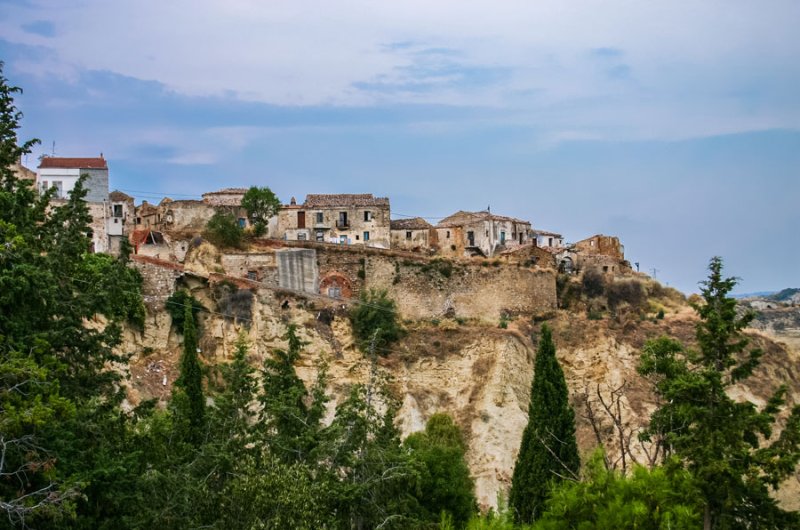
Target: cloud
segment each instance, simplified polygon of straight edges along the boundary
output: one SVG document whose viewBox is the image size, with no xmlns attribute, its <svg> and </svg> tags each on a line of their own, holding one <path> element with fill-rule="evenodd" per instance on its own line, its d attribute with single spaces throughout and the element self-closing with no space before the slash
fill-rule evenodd
<svg viewBox="0 0 800 530">
<path fill-rule="evenodd" d="M 36 20 L 22 25 L 21 28 L 28 33 L 44 37 L 55 37 L 55 26 L 52 22 L 44 20 Z"/>
</svg>

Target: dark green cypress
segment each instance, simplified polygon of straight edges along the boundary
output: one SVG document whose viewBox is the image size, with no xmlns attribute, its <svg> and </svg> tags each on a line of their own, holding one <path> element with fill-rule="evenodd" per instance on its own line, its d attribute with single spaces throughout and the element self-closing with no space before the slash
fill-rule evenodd
<svg viewBox="0 0 800 530">
<path fill-rule="evenodd" d="M 524 431 L 513 475 L 509 502 L 516 521 L 520 523 L 530 523 L 541 514 L 553 483 L 568 478 L 576 477 L 580 466 L 575 435 L 574 413 L 568 401 L 568 392 L 563 373 L 555 354 L 555 348 L 549 326 L 543 325 L 535 362 L 528 416 L 528 423 Z"/>
<path fill-rule="evenodd" d="M 187 305 L 185 309 L 183 354 L 181 358 L 180 375 L 175 384 L 185 393 L 187 406 L 187 416 L 192 438 L 196 443 L 202 439 L 202 431 L 205 424 L 205 398 L 202 386 L 202 370 L 197 352 L 198 342 L 196 328 L 191 306 Z"/>
</svg>

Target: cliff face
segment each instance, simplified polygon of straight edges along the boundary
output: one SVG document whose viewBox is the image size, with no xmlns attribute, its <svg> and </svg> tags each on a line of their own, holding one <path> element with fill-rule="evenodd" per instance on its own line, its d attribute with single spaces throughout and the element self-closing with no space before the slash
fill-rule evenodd
<svg viewBox="0 0 800 530">
<path fill-rule="evenodd" d="M 484 508 L 497 505 L 498 494 L 506 494 L 526 420 L 538 324 L 532 323 L 530 315 L 520 315 L 502 329 L 494 322 L 476 320 L 404 320 L 406 334 L 378 364 L 390 378 L 390 388 L 402 405 L 397 418 L 403 435 L 423 429 L 427 418 L 435 412 L 448 411 L 462 428 L 468 441 L 468 461 L 476 482 L 478 500 Z M 558 357 L 564 369 L 576 414 L 579 446 L 585 458 L 602 438 L 614 463 L 621 467 L 620 433 L 631 440 L 626 465 L 633 459 L 646 464 L 649 452 L 636 441 L 635 432 L 644 424 L 655 406 L 649 383 L 636 374 L 636 365 L 644 340 L 667 334 L 691 344 L 694 333 L 694 316 L 685 308 L 669 312 L 664 320 L 587 319 L 584 314 L 558 310 L 547 315 L 554 332 Z M 201 315 L 201 350 L 205 363 L 221 363 L 229 359 L 239 332 L 246 333 L 251 343 L 252 362 L 258 365 L 273 349 L 287 346 L 282 338 L 289 323 L 297 324 L 300 337 L 308 343 L 296 368 L 307 384 L 315 379 L 320 361 L 328 366 L 331 412 L 350 384 L 367 381 L 368 365 L 354 345 L 345 306 L 270 289 L 259 289 L 237 308 L 249 317 L 234 320 L 224 292 L 198 277 L 186 276 L 179 280 L 213 312 Z M 133 353 L 129 398 L 131 406 L 147 397 L 167 398 L 176 375 L 181 344 L 163 304 L 164 294 L 148 293 L 149 311 L 144 333 L 127 330 L 122 351 Z M 800 403 L 800 354 L 759 334 L 753 340 L 767 351 L 762 365 L 754 378 L 734 392 L 761 405 L 781 382 L 790 385 L 789 404 Z M 178 272 L 162 273 L 150 289 L 176 282 Z M 603 405 L 619 401 L 618 416 L 605 414 Z"/>
</svg>

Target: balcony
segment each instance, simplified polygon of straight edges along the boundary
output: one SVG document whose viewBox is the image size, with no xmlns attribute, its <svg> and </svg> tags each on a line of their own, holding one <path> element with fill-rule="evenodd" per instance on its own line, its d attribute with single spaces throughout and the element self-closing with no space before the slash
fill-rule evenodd
<svg viewBox="0 0 800 530">
<path fill-rule="evenodd" d="M 339 229 L 348 229 L 350 226 L 349 220 L 345 219 L 340 219 L 336 221 L 336 227 Z"/>
</svg>

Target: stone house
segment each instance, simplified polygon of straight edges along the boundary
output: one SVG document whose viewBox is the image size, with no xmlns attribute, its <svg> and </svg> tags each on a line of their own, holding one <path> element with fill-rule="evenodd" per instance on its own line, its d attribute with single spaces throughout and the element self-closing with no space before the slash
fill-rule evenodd
<svg viewBox="0 0 800 530">
<path fill-rule="evenodd" d="M 37 181 L 42 192 L 52 188 L 56 190 L 55 199 L 65 199 L 72 190 L 80 177 L 84 174 L 88 176 L 84 184 L 87 190 L 85 201 L 99 203 L 107 201 L 109 192 L 109 173 L 107 163 L 102 156 L 96 158 L 79 158 L 43 157 L 40 162 Z"/>
<path fill-rule="evenodd" d="M 117 255 L 119 253 L 121 241 L 128 236 L 131 231 L 135 229 L 135 213 L 134 198 L 120 191 L 116 190 L 110 193 L 108 199 L 108 209 L 106 219 L 107 226 L 106 230 L 109 240 L 109 253 Z"/>
<path fill-rule="evenodd" d="M 246 188 L 226 188 L 216 191 L 204 193 L 202 196 L 203 202 L 212 206 L 240 207 L 243 198 L 248 189 Z"/>
<path fill-rule="evenodd" d="M 541 230 L 532 230 L 532 237 L 535 239 L 534 244 L 539 247 L 547 247 L 560 248 L 564 246 L 564 240 L 562 235 L 557 233 Z"/>
<path fill-rule="evenodd" d="M 460 211 L 441 220 L 436 226 L 438 249 L 442 255 L 481 255 L 485 257 L 490 257 L 507 249 L 521 245 L 532 244 L 531 223 L 526 221 L 510 217 L 497 215 L 488 211 L 472 212 Z"/>
<path fill-rule="evenodd" d="M 414 251 L 422 251 L 430 249 L 430 233 L 433 226 L 424 219 L 419 217 L 408 219 L 392 220 L 390 223 L 391 245 L 391 249 L 400 249 Z"/>
<path fill-rule="evenodd" d="M 609 273 L 618 273 L 629 272 L 631 268 L 624 255 L 624 247 L 617 237 L 598 234 L 575 243 L 571 248 L 575 254 L 575 266 L 580 270 L 594 268 Z"/>
<path fill-rule="evenodd" d="M 158 206 L 150 204 L 147 200 L 143 200 L 139 206 L 135 208 L 135 228 L 138 230 L 157 227 L 161 220 L 161 211 Z"/>
<path fill-rule="evenodd" d="M 390 206 L 388 198 L 375 197 L 371 194 L 308 194 L 303 204 L 298 205 L 294 198 L 279 211 L 275 232 L 276 237 L 288 240 L 313 241 L 342 244 L 359 245 L 390 249 Z"/>
</svg>

